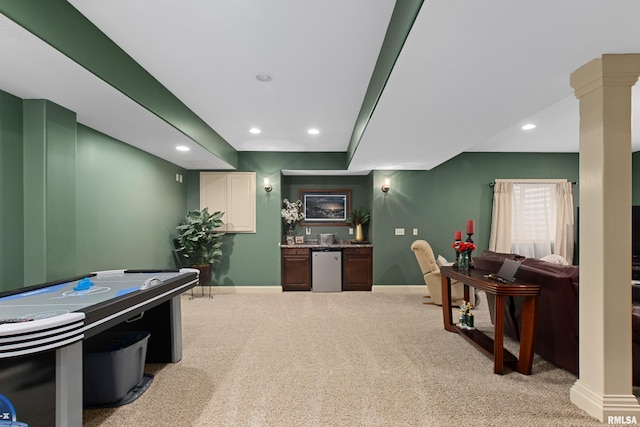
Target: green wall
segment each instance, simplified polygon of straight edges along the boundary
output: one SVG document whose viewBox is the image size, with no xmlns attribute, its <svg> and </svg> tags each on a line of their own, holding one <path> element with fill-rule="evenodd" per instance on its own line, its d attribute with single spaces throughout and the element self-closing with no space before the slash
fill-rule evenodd
<svg viewBox="0 0 640 427">
<path fill-rule="evenodd" d="M 176 268 L 172 255 L 172 237 L 176 227 L 185 213 L 186 201 L 186 186 L 176 181 L 176 173 L 185 175 L 184 169 L 118 141 L 87 127 L 79 125 L 78 130 L 77 196 L 78 202 L 76 227 L 78 252 L 77 263 L 78 272 L 94 270 L 125 268 Z"/>
<path fill-rule="evenodd" d="M 237 171 L 256 171 L 257 192 L 256 203 L 256 233 L 231 233 L 224 236 L 222 249 L 224 253 L 221 263 L 214 267 L 213 275 L 215 283 L 222 286 L 280 286 L 280 244 L 282 237 L 282 221 L 280 215 L 283 197 L 289 197 L 290 185 L 283 182 L 281 170 L 316 169 L 327 170 L 344 168 L 345 160 L 345 153 L 308 153 L 238 152 L 239 167 Z M 187 210 L 199 209 L 199 172 L 191 171 L 187 175 Z M 268 176 L 274 189 L 268 193 L 262 188 L 262 182 Z"/>
<path fill-rule="evenodd" d="M 351 188 L 353 193 L 353 206 L 369 207 L 373 213 L 368 236 L 374 245 L 374 285 L 422 285 L 423 279 L 410 247 L 415 239 L 424 239 L 430 242 L 435 252 L 453 259 L 451 246 L 454 230 L 464 229 L 467 218 L 476 220 L 475 238 L 479 252 L 488 247 L 492 200 L 491 182 L 500 178 L 565 178 L 571 181 L 578 181 L 578 154 L 500 153 L 464 153 L 430 171 L 375 171 L 367 176 L 279 176 L 280 169 L 328 169 L 326 162 L 331 163 L 331 154 L 273 153 L 239 152 L 241 171 L 257 171 L 257 232 L 253 234 L 235 234 L 225 236 L 225 257 L 215 276 L 218 284 L 242 286 L 278 285 L 280 281 L 279 243 L 284 233 L 282 220 L 280 216 L 281 202 L 284 197 L 297 200 L 300 188 L 320 189 Z M 199 205 L 199 185 L 197 172 L 190 172 L 188 186 L 189 209 L 197 209 Z M 312 227 L 312 237 L 319 232 L 336 232 L 339 238 L 349 238 L 346 227 Z M 274 187 L 271 193 L 265 193 L 261 186 L 263 177 L 269 177 Z M 391 190 L 386 194 L 379 190 L 385 178 L 391 178 Z M 394 228 L 405 228 L 405 236 L 395 236 Z M 577 206 L 579 185 L 573 187 Z M 412 234 L 412 228 L 418 228 L 418 236 Z M 297 234 L 303 235 L 305 229 L 298 229 Z"/>
<path fill-rule="evenodd" d="M 451 246 L 455 229 L 465 231 L 466 220 L 474 219 L 476 223 L 476 233 L 473 237 L 478 247 L 476 254 L 488 248 L 492 205 L 492 189 L 489 184 L 496 179 L 517 178 L 565 178 L 570 181 L 577 181 L 579 174 L 578 154 L 502 153 L 464 153 L 429 171 L 374 171 L 373 199 L 374 285 L 385 285 L 424 284 L 422 276 L 410 246 L 415 239 L 424 239 L 430 243 L 436 255 L 441 254 L 451 261 L 455 255 Z M 391 178 L 391 190 L 385 195 L 379 188 L 386 177 Z M 394 236 L 394 228 L 405 228 L 405 236 Z M 574 201 L 577 206 L 579 185 L 574 187 Z M 412 236 L 412 228 L 418 228 L 418 236 Z"/>
<path fill-rule="evenodd" d="M 63 278 L 96 270 L 128 268 L 175 268 L 172 253 L 172 235 L 184 214 L 187 203 L 186 185 L 175 182 L 176 173 L 185 174 L 185 170 L 77 123 L 75 113 L 45 100 L 23 100 L 0 91 L 0 203 L 0 275 L 0 291 Z"/>
<path fill-rule="evenodd" d="M 187 171 L 75 122 L 75 114 L 48 101 L 38 100 L 23 101 L 0 91 L 0 138 L 2 230 L 0 261 L 2 268 L 2 290 L 38 282 L 41 275 L 50 280 L 93 270 L 116 268 L 164 268 L 173 266 L 171 238 L 186 210 L 199 208 L 199 171 Z M 282 169 L 342 169 L 345 153 L 279 153 L 239 152 L 239 171 L 255 171 L 257 175 L 257 233 L 229 234 L 224 237 L 225 257 L 213 275 L 220 285 L 250 286 L 280 284 L 280 243 L 284 232 L 280 211 L 283 198 L 297 199 L 299 189 L 351 188 L 353 207 L 370 207 L 372 216 L 368 237 L 374 245 L 374 285 L 422 285 L 422 276 L 409 248 L 414 239 L 428 239 L 436 253 L 452 259 L 451 243 L 454 229 L 464 229 L 466 219 L 475 219 L 477 232 L 474 236 L 480 252 L 488 247 L 492 192 L 489 183 L 498 178 L 564 178 L 577 182 L 579 171 L 578 154 L 499 153 L 464 153 L 430 171 L 375 171 L 366 176 L 311 176 L 281 175 Z M 312 227 L 312 235 L 322 232 L 337 232 L 339 238 L 348 238 L 347 227 Z M 261 186 L 263 177 L 270 177 L 273 192 L 266 193 Z M 385 178 L 391 178 L 391 189 L 386 195 L 379 190 Z M 640 204 L 640 185 L 634 185 L 633 204 Z M 632 158 L 634 169 L 640 168 L 640 157 L 636 152 Z M 185 184 L 175 182 L 176 172 L 185 175 Z M 405 228 L 405 236 L 395 236 L 394 228 Z M 579 184 L 573 193 L 577 204 Z M 412 236 L 412 228 L 418 228 L 418 236 Z"/>
<path fill-rule="evenodd" d="M 24 250 L 23 231 L 24 227 L 23 190 L 23 158 L 22 99 L 0 91 L 0 290 L 14 288 L 22 285 L 24 278 L 23 268 L 24 258 Z"/>
<path fill-rule="evenodd" d="M 368 184 L 369 176 L 303 176 L 289 175 L 283 177 L 283 198 L 285 197 L 292 201 L 301 200 L 300 195 L 300 190 L 329 190 L 333 189 L 337 190 L 344 189 L 351 190 L 351 209 L 358 208 L 366 208 L 371 210 L 371 195 L 370 188 Z M 311 233 L 308 237 L 312 239 L 317 238 L 317 233 L 336 233 L 336 239 L 353 239 L 355 235 L 348 235 L 350 226 L 310 225 Z M 295 226 L 295 235 L 306 236 L 306 226 Z M 282 231 L 282 236 L 286 233 L 287 227 L 283 221 L 281 221 Z"/>
</svg>

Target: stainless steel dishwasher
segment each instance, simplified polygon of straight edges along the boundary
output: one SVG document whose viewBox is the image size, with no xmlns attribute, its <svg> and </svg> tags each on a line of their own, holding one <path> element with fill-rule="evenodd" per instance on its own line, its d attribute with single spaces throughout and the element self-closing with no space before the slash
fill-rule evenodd
<svg viewBox="0 0 640 427">
<path fill-rule="evenodd" d="M 322 249 L 324 250 L 316 250 L 312 251 L 312 292 L 342 292 L 342 266 L 341 264 L 342 254 L 340 250 Z"/>
</svg>

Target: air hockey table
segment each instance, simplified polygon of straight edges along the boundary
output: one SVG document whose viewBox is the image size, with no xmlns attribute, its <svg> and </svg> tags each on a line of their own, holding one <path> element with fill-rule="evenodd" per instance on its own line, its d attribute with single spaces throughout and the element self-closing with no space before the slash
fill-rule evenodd
<svg viewBox="0 0 640 427">
<path fill-rule="evenodd" d="M 198 270 L 185 268 L 178 270 L 113 270 L 96 272 L 72 278 L 18 289 L 0 294 L 0 426 L 81 426 L 83 403 L 83 340 L 110 331 L 146 331 L 150 333 L 146 361 L 158 363 L 176 363 L 182 358 L 182 337 L 180 295 L 198 284 Z"/>
</svg>

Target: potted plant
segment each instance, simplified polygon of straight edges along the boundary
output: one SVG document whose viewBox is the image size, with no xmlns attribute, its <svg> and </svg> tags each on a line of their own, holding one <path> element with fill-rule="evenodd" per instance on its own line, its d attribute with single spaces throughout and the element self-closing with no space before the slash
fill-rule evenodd
<svg viewBox="0 0 640 427">
<path fill-rule="evenodd" d="M 222 243 L 220 239 L 225 233 L 217 231 L 224 223 L 222 220 L 224 213 L 219 211 L 210 214 L 206 207 L 201 210 L 188 211 L 181 225 L 177 226 L 178 235 L 177 238 L 178 246 L 177 251 L 181 253 L 186 258 L 190 260 L 192 267 L 197 268 L 200 272 L 200 284 L 210 284 L 212 265 L 219 262 L 223 254 L 221 249 Z"/>
<path fill-rule="evenodd" d="M 355 241 L 359 242 L 364 241 L 363 225 L 369 224 L 370 216 L 370 211 L 365 208 L 357 208 L 351 211 L 350 217 L 347 219 L 347 223 L 356 227 L 356 232 Z"/>
</svg>

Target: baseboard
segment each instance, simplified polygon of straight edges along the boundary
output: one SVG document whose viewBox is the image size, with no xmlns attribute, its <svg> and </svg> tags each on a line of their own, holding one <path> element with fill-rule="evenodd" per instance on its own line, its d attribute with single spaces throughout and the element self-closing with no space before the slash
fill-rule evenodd
<svg viewBox="0 0 640 427">
<path fill-rule="evenodd" d="M 283 292 L 281 286 L 211 286 L 211 294 L 228 294 L 251 293 L 279 293 Z M 426 285 L 374 285 L 371 292 L 384 293 L 411 294 L 416 294 L 425 295 L 429 293 Z M 197 286 L 193 288 L 193 292 L 199 294 L 203 293 L 205 294 L 209 294 L 209 287 L 203 287 Z"/>
<path fill-rule="evenodd" d="M 626 395 L 602 395 L 594 390 L 582 380 L 578 379 L 570 389 L 570 398 L 571 402 L 601 422 L 612 424 L 636 424 L 640 417 L 640 407 L 637 399 L 634 394 Z"/>
<path fill-rule="evenodd" d="M 411 294 L 422 294 L 420 295 L 428 294 L 428 290 L 426 285 L 374 285 L 372 288 L 372 292 L 383 293 L 388 293 Z"/>
<path fill-rule="evenodd" d="M 211 286 L 211 294 L 229 294 L 252 293 L 282 293 L 282 286 Z M 203 293 L 208 295 L 209 291 L 209 287 L 195 286 L 193 292 L 199 294 Z"/>
</svg>

